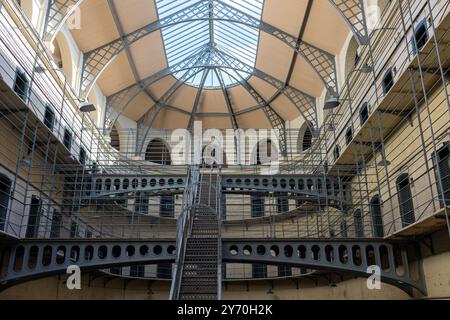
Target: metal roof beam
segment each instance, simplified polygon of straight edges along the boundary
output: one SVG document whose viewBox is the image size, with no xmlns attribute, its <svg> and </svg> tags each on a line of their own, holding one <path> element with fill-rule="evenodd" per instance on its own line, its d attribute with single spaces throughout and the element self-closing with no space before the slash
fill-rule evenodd
<svg viewBox="0 0 450 320">
<path fill-rule="evenodd" d="M 333 55 L 323 50 L 303 41 L 298 43 L 297 38 L 269 24 L 259 20 L 223 3 L 223 2 L 216 0 L 212 7 L 209 0 L 202 1 L 162 19 L 148 25 L 100 47 L 84 54 L 82 76 L 80 90 L 80 96 L 87 96 L 92 86 L 104 70 L 113 59 L 128 46 L 157 30 L 177 24 L 198 21 L 226 21 L 245 25 L 267 33 L 277 38 L 288 45 L 302 56 L 316 72 L 328 90 L 332 93 L 337 93 L 337 81 L 335 59 Z M 210 17 L 213 13 L 213 19 Z"/>
<path fill-rule="evenodd" d="M 214 69 L 214 71 L 216 75 L 219 80 L 222 92 L 223 93 L 226 104 L 230 117 L 230 121 L 234 130 L 240 129 L 239 128 L 235 112 L 234 111 L 230 97 L 227 89 L 224 83 L 223 77 L 221 73 L 216 70 L 218 69 Z"/>
<path fill-rule="evenodd" d="M 122 113 L 136 96 L 139 95 L 141 85 L 146 87 L 159 80 L 167 76 L 185 70 L 212 67 L 231 69 L 237 71 L 243 72 L 261 79 L 275 87 L 293 103 L 306 121 L 310 122 L 313 126 L 317 126 L 315 98 L 308 95 L 261 71 L 255 68 L 252 68 L 233 57 L 222 52 L 216 48 L 206 46 L 202 51 L 182 61 L 171 68 L 166 68 L 151 76 L 141 81 L 140 85 L 133 85 L 112 96 L 108 97 L 109 110 L 114 110 L 117 112 Z M 211 56 L 210 60 L 203 60 L 198 58 L 210 52 L 214 52 Z M 111 118 L 107 115 L 109 126 L 116 121 L 117 118 Z"/>
</svg>

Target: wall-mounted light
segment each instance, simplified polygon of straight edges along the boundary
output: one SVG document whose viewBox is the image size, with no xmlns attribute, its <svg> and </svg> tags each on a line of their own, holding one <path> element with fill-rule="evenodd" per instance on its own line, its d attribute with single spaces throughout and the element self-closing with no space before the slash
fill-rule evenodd
<svg viewBox="0 0 450 320">
<path fill-rule="evenodd" d="M 329 110 L 334 109 L 340 106 L 341 102 L 338 96 L 333 96 L 325 102 L 323 110 Z"/>
<path fill-rule="evenodd" d="M 387 166 L 391 165 L 391 162 L 385 158 L 383 158 L 378 164 L 379 166 L 383 166 L 387 167 Z"/>
<path fill-rule="evenodd" d="M 40 74 L 41 73 L 45 73 L 48 69 L 40 65 L 36 65 L 38 66 L 35 66 L 34 70 L 35 72 Z"/>
</svg>

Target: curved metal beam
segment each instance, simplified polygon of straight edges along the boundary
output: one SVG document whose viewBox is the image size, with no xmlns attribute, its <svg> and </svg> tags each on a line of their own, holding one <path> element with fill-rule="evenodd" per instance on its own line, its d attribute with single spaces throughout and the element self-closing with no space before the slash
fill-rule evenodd
<svg viewBox="0 0 450 320">
<path fill-rule="evenodd" d="M 254 239 L 222 239 L 222 255 L 224 263 L 259 263 L 275 265 L 287 265 L 320 270 L 341 272 L 368 278 L 372 273 L 369 268 L 375 266 L 380 268 L 382 281 L 398 287 L 411 295 L 414 287 L 426 296 L 426 290 L 420 254 L 420 249 L 416 243 L 410 243 L 371 239 L 342 240 L 336 239 L 284 239 L 280 240 Z M 5 259 L 5 269 L 0 278 L 0 291 L 20 283 L 53 275 L 64 274 L 70 265 L 78 265 L 83 272 L 120 266 L 166 263 L 175 262 L 176 240 L 97 240 L 93 239 L 61 240 L 35 239 L 1 244 L 0 252 Z M 404 272 L 400 275 L 396 271 L 396 265 L 404 265 Z"/>
<path fill-rule="evenodd" d="M 236 115 L 234 111 L 230 97 L 228 91 L 226 87 L 221 73 L 214 69 L 214 71 L 216 75 L 219 80 L 222 92 L 224 96 L 228 111 L 230 118 L 230 123 L 231 123 L 234 130 L 240 129 L 239 128 L 239 124 L 238 126 Z"/>
<path fill-rule="evenodd" d="M 223 240 L 223 261 L 230 263 L 263 263 L 273 265 L 287 265 L 304 267 L 316 270 L 321 270 L 342 272 L 368 278 L 374 274 L 369 268 L 375 266 L 380 268 L 382 281 L 398 287 L 411 295 L 413 287 L 426 295 L 423 273 L 420 264 L 420 253 L 416 243 L 389 242 L 375 239 L 341 240 L 332 239 L 316 240 L 309 239 L 303 240 L 244 240 L 240 239 L 236 240 Z M 400 275 L 396 272 L 397 258 L 405 268 L 404 274 Z M 418 279 L 416 279 L 413 269 L 410 265 L 415 262 L 419 271 Z M 412 258 L 408 257 L 407 250 L 414 248 L 416 256 Z M 400 255 L 396 254 L 396 250 L 400 250 Z"/>
<path fill-rule="evenodd" d="M 279 39 L 300 54 L 310 65 L 315 71 L 324 84 L 328 91 L 333 94 L 338 92 L 335 59 L 333 55 L 303 41 L 299 43 L 297 38 L 271 25 L 250 16 L 219 1 L 215 1 L 213 7 L 211 7 L 209 1 L 201 1 L 197 3 L 171 15 L 148 25 L 100 47 L 84 54 L 82 75 L 81 79 L 80 94 L 83 97 L 87 96 L 93 85 L 101 74 L 112 60 L 116 58 L 118 54 L 128 46 L 143 38 L 149 34 L 160 29 L 178 24 L 196 21 L 211 21 L 210 11 L 213 10 L 213 20 L 242 24 L 265 32 Z"/>
<path fill-rule="evenodd" d="M 338 91 L 336 76 L 335 63 L 333 60 L 333 74 L 329 66 L 323 70 L 317 68 L 324 68 L 321 62 L 329 60 L 330 57 L 335 58 L 330 54 L 304 42 L 297 44 L 295 38 L 264 22 L 259 21 L 260 25 L 258 28 L 269 33 L 283 41 L 298 51 L 302 51 L 302 56 L 310 56 L 316 54 L 316 59 L 311 60 L 305 59 L 316 71 L 327 84 L 327 89 L 331 89 L 333 81 L 335 85 L 334 91 Z M 119 39 L 85 54 L 81 84 L 81 96 L 87 96 L 91 88 L 103 70 L 114 57 L 114 50 L 116 55 L 122 50 L 118 44 L 122 40 Z M 360 45 L 367 45 L 369 40 L 364 8 L 362 1 L 358 0 L 329 0 L 333 6 L 345 20 Z M 73 12 L 84 0 L 50 0 L 46 14 L 46 20 L 44 28 L 43 39 L 45 41 L 51 42 L 64 24 Z M 127 35 L 135 41 L 150 33 L 163 27 L 162 22 L 158 21 Z M 172 16 L 166 19 L 177 18 L 177 12 Z M 204 2 L 202 0 L 194 5 L 195 7 Z M 198 20 L 186 20 L 178 23 Z M 251 25 L 254 18 L 250 17 Z M 91 70 L 85 70 L 88 65 Z M 325 59 L 317 58 L 322 55 Z M 182 13 L 186 13 L 187 8 Z M 205 20 L 210 18 L 203 17 Z M 241 22 L 234 21 L 236 24 Z"/>
<path fill-rule="evenodd" d="M 261 95 L 250 85 L 246 79 L 241 78 L 239 81 L 242 87 L 246 89 L 253 98 L 258 104 L 263 106 L 263 111 L 272 128 L 278 130 L 278 134 L 280 135 L 279 140 L 280 150 L 283 155 L 287 154 L 287 140 L 285 120 L 279 115 Z M 229 76 L 234 78 L 234 76 L 225 71 Z"/>
<path fill-rule="evenodd" d="M 369 45 L 369 36 L 368 32 L 364 6 L 363 0 L 329 0 L 330 3 L 337 9 L 340 14 L 345 20 L 356 39 L 359 45 Z"/>
<path fill-rule="evenodd" d="M 161 99 L 157 101 L 153 107 L 146 112 L 142 118 L 138 121 L 137 126 L 136 147 L 137 145 L 136 155 L 142 154 L 148 135 L 153 124 L 159 113 L 164 107 L 166 103 L 173 95 L 184 83 L 184 82 L 198 74 L 203 70 L 195 69 L 191 69 L 186 72 L 183 77 L 170 87 L 168 91 L 163 95 Z"/>
<path fill-rule="evenodd" d="M 204 50 L 200 50 L 200 51 L 180 62 L 175 66 L 171 68 L 166 68 L 126 88 L 111 96 L 107 97 L 107 107 L 105 121 L 105 132 L 110 131 L 120 116 L 126 109 L 131 102 L 135 98 L 148 87 L 152 84 L 160 80 L 169 75 L 182 71 L 189 70 L 188 65 L 195 65 L 204 54 Z M 161 107 L 162 105 L 161 101 L 157 102 Z"/>
<path fill-rule="evenodd" d="M 46 42 L 52 43 L 54 39 L 61 28 L 67 20 L 79 6 L 84 0 L 50 0 L 47 7 L 44 26 L 43 34 L 42 39 Z"/>
<path fill-rule="evenodd" d="M 198 109 L 201 100 L 201 96 L 204 88 L 207 77 L 210 71 L 210 69 L 208 68 L 204 70 L 200 83 L 200 84 L 197 90 L 196 96 L 192 110 L 188 124 L 188 130 L 190 130 L 193 128 L 195 119 Z"/>
<path fill-rule="evenodd" d="M 207 45 L 203 50 L 184 60 L 171 68 L 166 68 L 134 85 L 119 92 L 108 98 L 108 112 L 107 117 L 106 130 L 112 127 L 120 114 L 126 109 L 133 99 L 141 93 L 141 88 L 149 86 L 167 76 L 185 70 L 211 67 L 216 68 L 232 69 L 233 70 L 243 72 L 261 79 L 272 85 L 285 95 L 296 107 L 304 119 L 311 122 L 315 128 L 317 125 L 317 115 L 316 111 L 315 98 L 308 95 L 261 71 L 246 65 L 233 57 L 222 52 L 213 56 L 209 64 L 195 62 L 203 55 L 205 54 L 205 50 L 212 50 Z M 113 114 L 114 110 L 119 114 Z M 214 52 L 219 52 L 216 48 Z M 110 118 L 111 114 L 113 118 Z"/>
<path fill-rule="evenodd" d="M 175 84 L 170 87 L 160 99 L 155 104 L 152 108 L 145 113 L 143 117 L 138 121 L 137 126 L 136 149 L 136 154 L 138 155 L 142 153 L 149 132 L 157 116 L 166 103 L 173 95 L 184 83 L 197 74 L 202 71 L 202 69 L 196 68 L 190 68 L 177 80 Z M 204 63 L 210 60 L 210 55 L 208 54 L 206 55 L 201 55 L 196 58 L 196 63 Z"/>
<path fill-rule="evenodd" d="M 9 256 L 6 267 L 6 273 L 0 276 L 0 291 L 23 282 L 59 274 L 64 274 L 70 265 L 78 265 L 82 271 L 90 271 L 109 268 L 115 266 L 124 266 L 163 263 L 171 263 L 175 261 L 175 254 L 176 242 L 172 240 L 142 240 L 138 241 L 116 240 L 47 240 L 23 240 L 19 242 L 1 244 L 0 253 L 9 252 Z M 22 257 L 21 261 L 15 259 L 16 255 Z M 34 263 L 34 268 L 30 267 Z"/>
</svg>

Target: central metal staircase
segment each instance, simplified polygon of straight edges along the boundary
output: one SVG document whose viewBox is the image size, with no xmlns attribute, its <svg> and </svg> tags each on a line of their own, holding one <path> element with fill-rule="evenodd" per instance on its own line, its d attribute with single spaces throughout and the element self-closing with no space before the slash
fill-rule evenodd
<svg viewBox="0 0 450 320">
<path fill-rule="evenodd" d="M 177 268 L 175 274 L 171 292 L 171 299 L 176 300 L 219 300 L 221 291 L 221 254 L 222 250 L 221 246 L 220 225 L 220 177 L 218 173 L 202 173 L 198 172 L 198 184 L 190 188 L 195 195 L 192 199 L 192 204 L 190 208 L 186 208 L 185 217 L 182 221 L 179 226 L 183 231 L 182 240 L 179 240 L 178 247 Z M 197 179 L 193 174 L 191 183 Z"/>
</svg>

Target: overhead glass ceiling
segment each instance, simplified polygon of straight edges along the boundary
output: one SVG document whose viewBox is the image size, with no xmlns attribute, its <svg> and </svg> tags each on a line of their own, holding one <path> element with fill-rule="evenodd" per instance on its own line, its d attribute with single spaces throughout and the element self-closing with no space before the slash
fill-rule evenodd
<svg viewBox="0 0 450 320">
<path fill-rule="evenodd" d="M 260 21 L 262 13 L 264 0 L 156 0 L 159 19 L 162 20 L 198 4 L 205 4 L 205 8 L 212 6 L 213 10 L 209 12 L 206 19 L 199 19 L 173 25 L 162 29 L 163 39 L 168 63 L 171 67 L 191 56 L 200 52 L 209 46 L 214 48 L 237 59 L 252 68 L 255 66 L 259 37 L 259 30 L 236 22 L 226 21 L 224 13 L 228 8 L 232 8 Z M 205 68 L 199 70 L 184 81 L 190 85 L 207 88 L 219 88 L 221 79 L 225 86 L 231 86 L 236 84 L 240 81 L 249 77 L 248 73 L 225 68 Z M 178 79 L 182 78 L 186 71 L 174 74 Z"/>
</svg>

